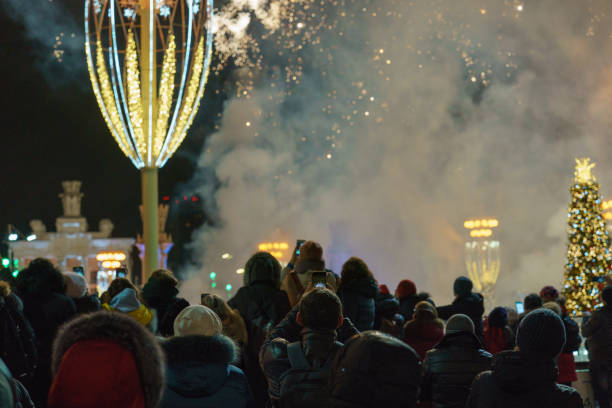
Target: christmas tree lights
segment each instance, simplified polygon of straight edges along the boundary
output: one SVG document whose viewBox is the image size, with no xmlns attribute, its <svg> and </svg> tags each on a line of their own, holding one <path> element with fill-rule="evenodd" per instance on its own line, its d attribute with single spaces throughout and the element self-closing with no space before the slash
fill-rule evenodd
<svg viewBox="0 0 612 408">
<path fill-rule="evenodd" d="M 610 251 L 610 240 L 606 227 L 606 222 L 602 214 L 602 201 L 599 194 L 599 185 L 592 173 L 595 164 L 590 162 L 590 158 L 576 159 L 575 177 L 574 182 L 570 189 L 572 199 L 568 211 L 568 226 L 567 231 L 569 240 L 564 283 L 562 292 L 567 300 L 566 305 L 569 313 L 574 315 L 593 310 L 601 305 L 600 292 L 604 285 L 604 277 L 609 274 L 612 263 L 612 255 Z"/>
</svg>

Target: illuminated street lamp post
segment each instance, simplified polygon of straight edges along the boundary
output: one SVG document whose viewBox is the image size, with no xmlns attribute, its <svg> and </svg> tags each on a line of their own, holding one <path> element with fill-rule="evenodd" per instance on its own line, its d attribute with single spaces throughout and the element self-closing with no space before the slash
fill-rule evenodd
<svg viewBox="0 0 612 408">
<path fill-rule="evenodd" d="M 476 290 L 482 293 L 485 299 L 486 308 L 490 311 L 494 304 L 495 290 L 495 285 L 499 277 L 500 265 L 499 242 L 491 239 L 493 233 L 493 229 L 499 227 L 499 221 L 496 219 L 472 219 L 464 222 L 464 227 L 469 230 L 471 239 L 466 243 L 465 258 L 466 266 L 469 276 L 473 283 Z"/>
<path fill-rule="evenodd" d="M 213 0 L 85 0 L 85 25 L 86 41 L 85 48 L 91 83 L 102 114 L 112 135 L 122 151 L 142 173 L 143 235 L 145 247 L 144 267 L 146 278 L 158 267 L 158 171 L 174 153 L 183 141 L 198 109 L 207 82 L 212 50 L 212 36 Z"/>
</svg>

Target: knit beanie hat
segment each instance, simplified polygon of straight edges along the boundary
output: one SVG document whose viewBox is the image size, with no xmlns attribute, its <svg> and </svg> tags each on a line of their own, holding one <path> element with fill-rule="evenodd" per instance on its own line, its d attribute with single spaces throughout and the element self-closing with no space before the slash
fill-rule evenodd
<svg viewBox="0 0 612 408">
<path fill-rule="evenodd" d="M 541 308 L 530 312 L 524 317 L 519 325 L 516 340 L 521 356 L 530 360 L 550 360 L 559 355 L 565 344 L 566 338 L 565 327 L 560 317 L 554 312 L 548 309 Z"/>
<path fill-rule="evenodd" d="M 382 284 L 380 285 L 379 286 L 380 294 L 383 295 L 390 295 L 390 292 L 387 286 L 388 285 Z"/>
<path fill-rule="evenodd" d="M 557 289 L 552 286 L 549 285 L 542 288 L 539 294 L 543 301 L 554 301 L 559 298 L 559 293 Z"/>
<path fill-rule="evenodd" d="M 174 332 L 176 336 L 196 335 L 213 336 L 222 332 L 222 324 L 216 313 L 208 307 L 200 305 L 191 305 L 181 311 L 174 321 Z"/>
<path fill-rule="evenodd" d="M 306 241 L 300 248 L 300 253 L 298 257 L 294 268 L 295 272 L 301 274 L 310 271 L 321 271 L 325 269 L 325 263 L 323 259 L 323 249 L 319 243 L 312 241 Z"/>
<path fill-rule="evenodd" d="M 453 286 L 454 294 L 461 298 L 467 296 L 472 292 L 473 285 L 472 281 L 468 278 L 464 276 L 459 276 L 455 281 Z"/>
<path fill-rule="evenodd" d="M 606 286 L 602 291 L 601 297 L 606 304 L 608 304 L 612 305 L 612 286 Z"/>
<path fill-rule="evenodd" d="M 508 323 L 508 317 L 506 309 L 503 307 L 495 307 L 490 313 L 488 317 L 488 323 L 489 327 L 496 327 L 501 328 L 505 327 Z"/>
<path fill-rule="evenodd" d="M 449 318 L 446 324 L 445 333 L 448 334 L 460 332 L 466 332 L 474 334 L 475 328 L 473 323 L 471 319 L 467 315 L 463 314 L 455 314 Z"/>
<path fill-rule="evenodd" d="M 63 274 L 66 282 L 67 287 L 66 291 L 66 295 L 72 298 L 77 299 L 82 297 L 86 295 L 88 286 L 86 279 L 81 275 L 75 272 L 66 272 Z"/>
<path fill-rule="evenodd" d="M 410 296 L 415 295 L 417 291 L 414 282 L 410 280 L 406 279 L 401 281 L 400 281 L 396 289 L 396 297 L 400 300 Z"/>
<path fill-rule="evenodd" d="M 243 276 L 243 282 L 244 286 L 249 286 L 256 282 L 270 282 L 276 287 L 280 286 L 281 265 L 275 257 L 266 252 L 258 252 L 252 256 L 247 262 L 245 266 L 245 272 Z"/>
</svg>

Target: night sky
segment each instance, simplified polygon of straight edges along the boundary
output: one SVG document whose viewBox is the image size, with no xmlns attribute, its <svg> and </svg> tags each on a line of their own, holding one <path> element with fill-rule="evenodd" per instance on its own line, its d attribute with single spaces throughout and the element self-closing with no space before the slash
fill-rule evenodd
<svg viewBox="0 0 612 408">
<path fill-rule="evenodd" d="M 30 231 L 29 224 L 30 219 L 41 219 L 50 231 L 55 230 L 54 219 L 61 214 L 60 193 L 62 180 L 82 180 L 84 197 L 82 211 L 92 229 L 97 230 L 100 219 L 109 217 L 115 225 L 114 237 L 134 237 L 141 229 L 138 208 L 140 201 L 140 181 L 138 172 L 121 152 L 107 129 L 94 97 L 87 74 L 84 53 L 76 50 L 72 53 L 68 50 L 62 63 L 51 57 L 52 49 L 31 38 L 20 19 L 9 15 L 5 6 L 0 6 L 0 68 L 2 143 L 1 177 L 0 190 L 4 204 L 0 214 L 0 226 L 5 232 L 9 222 L 26 234 Z M 187 184 L 192 177 L 197 157 L 220 109 L 223 95 L 214 93 L 222 81 L 212 75 L 200 111 L 186 140 L 175 155 L 159 173 L 159 197 L 183 195 L 190 188 Z M 73 14 L 69 17 L 82 31 L 82 1 L 63 1 L 59 4 Z"/>
</svg>

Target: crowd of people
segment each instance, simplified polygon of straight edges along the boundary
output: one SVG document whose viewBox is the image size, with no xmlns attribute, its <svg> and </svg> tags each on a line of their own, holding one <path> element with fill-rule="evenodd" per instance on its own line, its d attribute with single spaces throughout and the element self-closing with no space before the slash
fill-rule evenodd
<svg viewBox="0 0 612 408">
<path fill-rule="evenodd" d="M 116 278 L 101 296 L 88 293 L 88 281 L 76 272 L 61 273 L 49 260 L 35 259 L 14 279 L 10 273 L 0 273 L 0 407 L 117 407 L 140 408 L 171 407 L 433 407 L 437 408 L 532 407 L 583 407 L 582 397 L 570 384 L 578 379 L 573 354 L 582 344 L 579 325 L 568 315 L 563 298 L 552 285 L 524 298 L 525 312 L 519 315 L 513 308 L 497 307 L 485 315 L 482 295 L 474 292 L 471 280 L 460 276 L 453 282 L 454 301 L 439 307 L 427 293 L 419 292 L 412 280 L 401 280 L 393 295 L 387 286 L 379 283 L 365 261 L 352 256 L 343 266 L 340 276 L 325 268 L 322 246 L 307 240 L 284 269 L 271 254 L 256 252 L 245 265 L 244 286 L 228 301 L 212 294 L 203 294 L 198 305 L 179 297 L 179 282 L 169 270 L 156 270 L 141 289 L 124 278 Z M 590 355 L 590 369 L 595 397 L 601 408 L 612 408 L 612 285 L 601 291 L 605 305 L 583 323 L 582 330 Z"/>
</svg>

